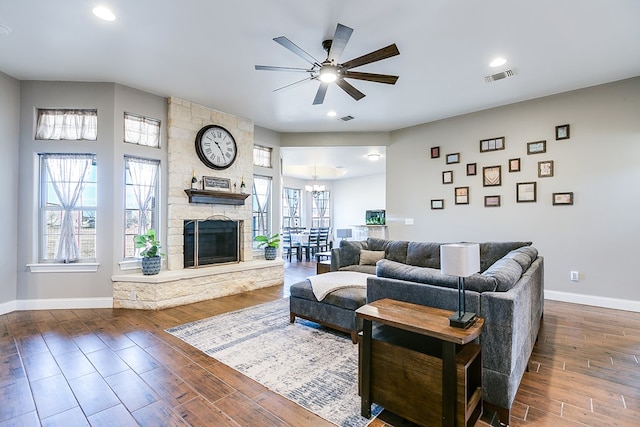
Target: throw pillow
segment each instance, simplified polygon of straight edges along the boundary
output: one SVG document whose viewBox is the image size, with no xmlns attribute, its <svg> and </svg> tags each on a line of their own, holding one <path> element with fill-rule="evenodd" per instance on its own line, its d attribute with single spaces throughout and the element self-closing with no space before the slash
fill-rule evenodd
<svg viewBox="0 0 640 427">
<path fill-rule="evenodd" d="M 371 251 L 362 249 L 360 252 L 360 256 L 359 265 L 374 265 L 380 260 L 385 258 L 385 251 Z"/>
</svg>

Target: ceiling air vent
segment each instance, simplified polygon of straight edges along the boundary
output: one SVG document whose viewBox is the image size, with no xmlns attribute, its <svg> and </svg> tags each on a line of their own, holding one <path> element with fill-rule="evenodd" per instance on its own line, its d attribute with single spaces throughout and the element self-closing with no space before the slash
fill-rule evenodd
<svg viewBox="0 0 640 427">
<path fill-rule="evenodd" d="M 350 116 L 352 115 L 349 115 L 342 117 L 339 119 L 346 122 L 354 119 L 356 117 Z"/>
<path fill-rule="evenodd" d="M 487 76 L 484 78 L 486 83 L 489 83 L 500 80 L 510 77 L 512 77 L 516 75 L 516 70 L 514 69 L 510 69 L 505 71 L 491 75 Z"/>
</svg>

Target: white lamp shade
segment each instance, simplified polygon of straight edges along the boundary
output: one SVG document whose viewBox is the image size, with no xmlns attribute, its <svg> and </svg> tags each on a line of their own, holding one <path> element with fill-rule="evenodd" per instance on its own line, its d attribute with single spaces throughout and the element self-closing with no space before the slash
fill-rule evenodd
<svg viewBox="0 0 640 427">
<path fill-rule="evenodd" d="M 440 249 L 441 273 L 461 277 L 466 277 L 480 271 L 480 249 L 478 243 L 457 243 L 453 244 L 447 244 L 441 245 Z"/>
<path fill-rule="evenodd" d="M 337 229 L 337 237 L 340 238 L 351 238 L 352 236 L 352 230 L 350 229 Z"/>
</svg>

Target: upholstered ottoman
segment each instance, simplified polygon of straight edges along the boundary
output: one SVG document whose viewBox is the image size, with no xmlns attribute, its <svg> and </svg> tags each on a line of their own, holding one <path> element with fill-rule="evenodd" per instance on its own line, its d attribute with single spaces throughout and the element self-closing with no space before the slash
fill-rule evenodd
<svg viewBox="0 0 640 427">
<path fill-rule="evenodd" d="M 331 272 L 310 277 L 303 281 L 293 284 L 290 288 L 290 323 L 294 322 L 296 317 L 303 318 L 343 332 L 350 333 L 353 344 L 357 343 L 358 332 L 362 329 L 362 320 L 355 317 L 355 310 L 366 304 L 366 279 L 372 275 L 356 272 Z"/>
</svg>

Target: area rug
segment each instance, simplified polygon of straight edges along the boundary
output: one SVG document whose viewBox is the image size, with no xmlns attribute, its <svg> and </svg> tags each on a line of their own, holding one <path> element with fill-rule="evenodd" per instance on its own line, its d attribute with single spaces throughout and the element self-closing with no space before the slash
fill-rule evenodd
<svg viewBox="0 0 640 427">
<path fill-rule="evenodd" d="M 289 298 L 275 301 L 167 329 L 173 335 L 325 419 L 339 426 L 350 427 L 364 427 L 372 420 L 360 416 L 361 401 L 358 392 L 358 346 L 352 343 L 349 336 L 335 332 L 311 322 L 297 319 L 293 325 L 289 321 Z M 375 405 L 372 409 L 372 419 L 383 409 Z"/>
</svg>

